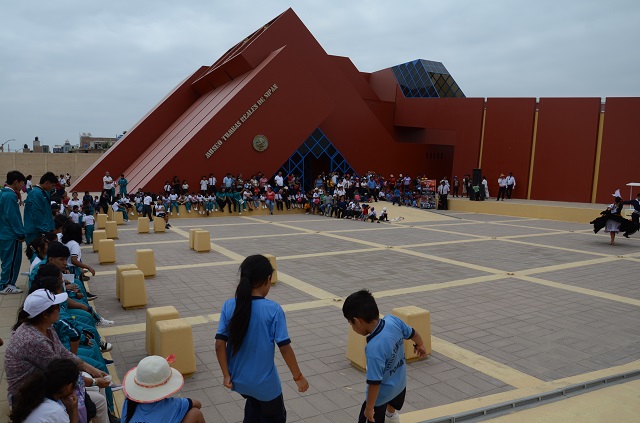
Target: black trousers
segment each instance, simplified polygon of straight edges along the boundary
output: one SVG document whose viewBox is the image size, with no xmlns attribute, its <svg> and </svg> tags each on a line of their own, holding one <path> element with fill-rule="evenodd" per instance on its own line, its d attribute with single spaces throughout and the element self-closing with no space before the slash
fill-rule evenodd
<svg viewBox="0 0 640 423">
<path fill-rule="evenodd" d="M 286 423 L 286 410 L 285 408 L 282 393 L 277 397 L 270 401 L 260 401 L 250 396 L 242 395 L 246 400 L 243 423 Z"/>
<path fill-rule="evenodd" d="M 440 198 L 439 196 L 440 202 L 440 208 L 443 210 L 448 210 L 448 198 L 447 200 L 448 194 L 440 194 Z"/>
<path fill-rule="evenodd" d="M 504 200 L 506 192 L 506 187 L 502 187 L 502 185 L 499 189 L 496 202 L 497 201 L 501 200 L 500 199 Z"/>
<path fill-rule="evenodd" d="M 394 408 L 394 409 L 399 410 L 403 407 L 405 399 L 406 391 L 406 387 L 401 393 L 386 404 L 379 406 L 374 407 L 374 423 L 385 423 L 385 413 L 387 405 L 388 404 Z M 366 400 L 362 406 L 359 416 L 358 423 L 368 423 L 364 415 L 364 411 L 366 407 Z"/>
<path fill-rule="evenodd" d="M 513 190 L 513 185 L 508 185 L 507 188 L 507 199 L 511 199 L 512 194 Z"/>
</svg>

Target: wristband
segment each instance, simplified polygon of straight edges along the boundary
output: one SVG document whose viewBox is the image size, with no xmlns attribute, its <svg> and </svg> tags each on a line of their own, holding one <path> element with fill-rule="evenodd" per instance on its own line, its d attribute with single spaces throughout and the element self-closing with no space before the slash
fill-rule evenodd
<svg viewBox="0 0 640 423">
<path fill-rule="evenodd" d="M 294 377 L 293 380 L 297 382 L 298 381 L 302 379 L 303 378 L 303 374 L 301 373 L 298 377 Z"/>
</svg>

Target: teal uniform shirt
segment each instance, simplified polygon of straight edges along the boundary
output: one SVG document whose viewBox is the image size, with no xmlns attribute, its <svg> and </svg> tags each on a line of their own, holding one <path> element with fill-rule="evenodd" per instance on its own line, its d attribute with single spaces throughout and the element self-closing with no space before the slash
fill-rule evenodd
<svg viewBox="0 0 640 423">
<path fill-rule="evenodd" d="M 24 219 L 24 230 L 26 234 L 26 242 L 29 243 L 34 239 L 37 234 L 45 233 L 54 230 L 54 223 L 51 208 L 51 202 L 49 194 L 43 190 L 39 186 L 35 186 L 29 193 L 25 202 Z"/>
<path fill-rule="evenodd" d="M 25 228 L 24 228 L 19 208 L 17 195 L 12 188 L 4 187 L 0 192 L 0 240 L 17 240 L 25 238 Z"/>
</svg>

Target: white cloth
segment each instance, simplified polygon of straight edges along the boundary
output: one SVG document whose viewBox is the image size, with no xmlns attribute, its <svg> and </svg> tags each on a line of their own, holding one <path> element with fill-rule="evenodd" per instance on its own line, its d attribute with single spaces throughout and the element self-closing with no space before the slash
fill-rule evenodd
<svg viewBox="0 0 640 423">
<path fill-rule="evenodd" d="M 39 256 L 35 255 L 35 256 L 31 264 L 30 263 L 30 267 L 29 271 L 31 272 L 34 269 L 36 265 L 42 261 Z"/>
<path fill-rule="evenodd" d="M 70 420 L 65 408 L 63 405 L 50 399 L 46 398 L 38 407 L 34 409 L 24 421 L 24 423 L 69 423 Z"/>
<path fill-rule="evenodd" d="M 615 232 L 619 232 L 620 227 L 622 223 L 612 220 L 607 220 L 606 224 L 605 225 L 605 233 Z"/>
<path fill-rule="evenodd" d="M 200 181 L 200 189 L 204 191 L 205 190 L 207 190 L 208 186 L 208 181 L 205 179 L 204 179 Z"/>
<path fill-rule="evenodd" d="M 93 423 L 109 423 L 108 409 L 106 397 L 104 395 L 104 388 L 99 391 L 89 388 L 86 392 L 96 406 L 96 416 L 90 421 Z"/>
<path fill-rule="evenodd" d="M 110 190 L 113 186 L 113 180 L 110 176 L 107 176 L 103 177 L 103 189 L 108 190 Z"/>
<path fill-rule="evenodd" d="M 512 184 L 515 189 L 516 183 L 515 178 L 512 176 L 507 176 L 506 178 L 506 182 L 507 186 Z"/>
</svg>

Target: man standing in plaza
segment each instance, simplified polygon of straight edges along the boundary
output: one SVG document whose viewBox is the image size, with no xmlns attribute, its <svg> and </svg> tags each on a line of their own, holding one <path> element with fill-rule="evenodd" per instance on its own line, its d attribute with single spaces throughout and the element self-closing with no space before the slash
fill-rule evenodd
<svg viewBox="0 0 640 423">
<path fill-rule="evenodd" d="M 17 193 L 21 191 L 27 178 L 19 171 L 12 171 L 7 174 L 6 184 L 0 192 L 0 259 L 1 263 L 0 286 L 0 294 L 4 295 L 9 294 L 18 294 L 23 292 L 15 286 L 19 274 L 22 257 L 22 250 L 21 246 L 25 239 L 25 233 L 18 203 L 19 198 Z"/>
<path fill-rule="evenodd" d="M 113 180 L 108 171 L 104 173 L 106 174 L 103 178 L 103 190 L 107 191 L 107 193 L 109 196 L 109 204 L 111 204 L 113 200 L 114 194 L 115 196 Z"/>
<path fill-rule="evenodd" d="M 38 235 L 54 230 L 54 224 L 51 206 L 50 192 L 55 186 L 58 181 L 56 175 L 51 172 L 47 172 L 41 177 L 39 185 L 35 185 L 25 200 L 24 221 L 25 240 L 28 246 Z"/>
<path fill-rule="evenodd" d="M 276 193 L 280 192 L 283 188 L 284 183 L 284 179 L 282 175 L 282 172 L 278 172 L 278 174 L 274 177 L 275 185 L 275 191 Z"/>
<path fill-rule="evenodd" d="M 514 178 L 512 173 L 510 171 L 508 175 L 505 179 L 506 179 L 507 191 L 507 199 L 511 199 L 512 194 L 514 187 L 515 189 L 516 183 L 515 178 Z"/>
<path fill-rule="evenodd" d="M 440 208 L 443 210 L 448 210 L 448 201 L 447 199 L 450 188 L 449 185 L 445 183 L 445 180 L 442 180 L 441 183 L 438 188 L 439 200 Z"/>
<path fill-rule="evenodd" d="M 503 202 L 504 201 L 507 185 L 507 179 L 506 179 L 504 174 L 501 173 L 499 179 L 498 177 L 499 192 L 498 190 L 497 200 L 495 201 L 500 201 L 501 197 Z"/>
</svg>

